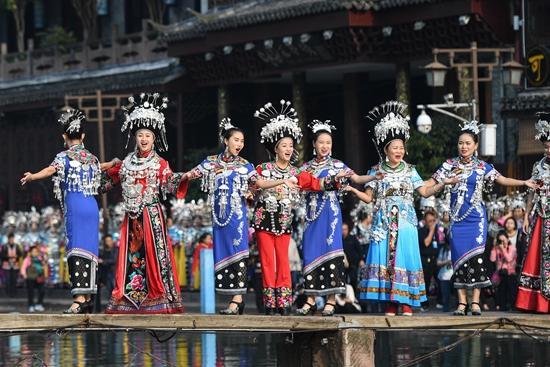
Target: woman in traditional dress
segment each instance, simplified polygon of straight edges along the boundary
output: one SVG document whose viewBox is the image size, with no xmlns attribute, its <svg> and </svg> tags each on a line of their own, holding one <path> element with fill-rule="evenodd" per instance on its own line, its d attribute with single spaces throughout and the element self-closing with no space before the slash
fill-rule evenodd
<svg viewBox="0 0 550 367">
<path fill-rule="evenodd" d="M 246 160 L 238 155 L 244 147 L 244 135 L 241 129 L 233 125 L 229 118 L 224 118 L 220 123 L 220 140 L 225 146 L 225 151 L 217 155 L 209 156 L 200 164 L 186 174 L 188 179 L 202 178 L 201 189 L 208 193 L 213 225 L 215 287 L 216 293 L 233 296 L 227 308 L 220 310 L 220 314 L 230 315 L 243 314 L 245 305 L 242 296 L 247 292 L 247 261 L 249 256 L 248 235 L 248 225 L 246 199 L 251 189 L 256 187 L 266 189 L 285 184 L 290 187 L 294 187 L 296 179 L 290 180 L 279 179 L 267 181 L 259 177 L 253 166 Z"/>
<path fill-rule="evenodd" d="M 375 201 L 372 229 L 372 235 L 365 266 L 360 275 L 360 299 L 387 302 L 385 312 L 389 316 L 396 315 L 400 304 L 403 316 L 412 316 L 412 307 L 420 307 L 422 302 L 427 300 L 422 265 L 418 243 L 418 222 L 414 208 L 413 194 L 416 190 L 422 197 L 430 197 L 443 188 L 443 183 L 428 189 L 414 167 L 403 160 L 406 153 L 405 145 L 409 138 L 409 116 L 404 114 L 408 106 L 398 102 L 390 101 L 369 111 L 368 118 L 374 122 L 375 143 L 380 154 L 381 162 L 369 171 L 370 175 L 378 174 L 382 179 L 367 184 L 364 193 L 354 188 L 349 188 L 359 199 L 367 203 Z"/>
<path fill-rule="evenodd" d="M 274 160 L 260 164 L 256 169 L 260 177 L 266 180 L 291 179 L 296 176 L 298 188 L 294 190 L 282 185 L 274 188 L 259 191 L 253 213 L 252 225 L 255 229 L 258 243 L 262 273 L 264 307 L 266 315 L 271 315 L 277 312 L 283 315 L 288 315 L 292 304 L 292 286 L 289 257 L 289 245 L 292 231 L 293 209 L 301 203 L 299 190 L 315 191 L 336 190 L 338 176 L 327 176 L 320 180 L 309 173 L 290 164 L 297 154 L 293 145 L 299 143 L 302 137 L 302 132 L 298 124 L 297 114 L 289 101 L 281 100 L 281 108 L 278 112 L 270 102 L 254 113 L 256 117 L 267 122 L 260 132 L 261 141 L 266 148 L 270 157 L 274 156 Z M 339 177 L 344 177 L 345 172 Z"/>
<path fill-rule="evenodd" d="M 303 255 L 304 294 L 308 296 L 305 305 L 296 311 L 297 315 L 312 315 L 315 310 L 315 296 L 327 296 L 327 301 L 322 312 L 322 316 L 333 316 L 336 307 L 335 294 L 346 293 L 345 282 L 344 257 L 342 231 L 342 215 L 339 201 L 340 191 L 306 192 L 306 226 L 303 237 Z M 330 176 L 347 175 L 353 183 L 364 184 L 372 180 L 374 176 L 359 176 L 352 171 L 342 162 L 332 157 L 332 131 L 336 129 L 328 120 L 323 122 L 315 119 L 309 126 L 314 134 L 313 141 L 316 157 L 302 165 L 301 171 L 306 172 L 319 179 L 325 179 Z M 341 185 L 342 189 L 347 185 Z"/>
<path fill-rule="evenodd" d="M 90 297 L 97 292 L 96 276 L 98 263 L 98 251 L 99 211 L 95 197 L 100 183 L 101 169 L 111 167 L 116 161 L 106 163 L 101 166 L 97 158 L 84 147 L 83 141 L 85 136 L 84 129 L 85 116 L 80 110 L 68 109 L 59 120 L 62 126 L 64 144 L 68 149 L 56 155 L 51 165 L 36 173 L 25 172 L 21 180 L 22 185 L 32 181 L 38 180 L 53 176 L 55 196 L 60 202 L 64 215 L 67 240 L 66 245 L 66 253 L 70 278 L 73 303 L 64 313 L 82 313 L 91 312 L 94 307 Z"/>
<path fill-rule="evenodd" d="M 451 190 L 450 202 L 451 212 L 450 240 L 454 274 L 454 286 L 458 291 L 459 305 L 453 314 L 461 316 L 466 315 L 468 310 L 467 297 L 467 289 L 473 289 L 470 308 L 472 315 L 481 315 L 481 309 L 479 303 L 480 292 L 482 288 L 492 286 L 487 273 L 488 264 L 484 258 L 484 254 L 487 237 L 487 221 L 485 204 L 482 197 L 484 189 L 491 189 L 494 182 L 504 186 L 522 186 L 537 187 L 532 180 L 523 181 L 505 177 L 499 174 L 492 165 L 477 158 L 476 153 L 478 147 L 479 129 L 477 121 L 464 123 L 458 141 L 458 147 L 459 157 L 446 160 L 427 183 L 431 185 L 438 184 L 450 178 L 458 180 Z"/>
<path fill-rule="evenodd" d="M 539 120 L 535 125 L 537 132 L 536 137 L 544 146 L 544 157 L 533 165 L 532 178 L 539 186 L 530 192 L 528 198 L 528 203 L 523 224 L 524 231 L 528 233 L 527 246 L 519 279 L 519 288 L 515 305 L 519 310 L 542 313 L 550 313 L 550 268 L 550 146 L 550 113 L 539 113 Z M 529 213 L 533 214 L 530 222 Z"/>
<path fill-rule="evenodd" d="M 137 147 L 122 160 L 104 174 L 100 190 L 104 192 L 121 183 L 125 215 L 122 224 L 119 242 L 119 252 L 115 287 L 105 313 L 133 313 L 142 314 L 183 312 L 182 299 L 175 266 L 173 250 L 168 241 L 165 220 L 160 202 L 169 193 L 181 199 L 186 195 L 187 183 L 182 173 L 173 173 L 167 161 L 157 154 L 156 149 L 163 151 L 168 149 L 166 141 L 165 117 L 162 111 L 167 107 L 168 98 L 160 99 L 159 93 L 149 94 L 142 93 L 138 104 L 134 97 L 128 97 L 130 104 L 124 108 L 125 118 L 121 131 L 128 131 L 128 140 L 133 134 Z"/>
</svg>

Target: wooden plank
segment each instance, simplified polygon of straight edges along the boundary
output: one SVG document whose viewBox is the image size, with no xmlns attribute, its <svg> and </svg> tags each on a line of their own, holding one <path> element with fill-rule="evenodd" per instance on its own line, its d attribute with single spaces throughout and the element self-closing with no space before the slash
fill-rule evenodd
<svg viewBox="0 0 550 367">
<path fill-rule="evenodd" d="M 218 315 L 194 314 L 154 315 L 113 315 L 101 314 L 79 315 L 41 314 L 0 314 L 0 331 L 35 330 L 51 330 L 71 328 L 85 330 L 91 328 L 151 329 L 172 329 L 227 331 L 300 331 L 304 332 L 333 331 L 348 329 L 388 330 L 393 329 L 452 329 L 475 330 L 490 325 L 490 329 L 517 329 L 513 322 L 523 327 L 550 328 L 550 318 L 544 315 L 494 313 L 477 317 L 462 317 L 443 315 L 439 316 L 427 315 L 408 317 L 395 317 L 360 315 L 341 315 L 329 318 L 321 317 L 289 317 L 254 315 L 234 316 L 230 317 Z"/>
</svg>

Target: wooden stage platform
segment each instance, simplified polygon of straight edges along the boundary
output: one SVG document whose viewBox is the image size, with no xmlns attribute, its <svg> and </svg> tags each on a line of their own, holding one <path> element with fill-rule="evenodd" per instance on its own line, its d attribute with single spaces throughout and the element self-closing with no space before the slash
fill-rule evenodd
<svg viewBox="0 0 550 367">
<path fill-rule="evenodd" d="M 200 314 L 154 315 L 111 315 L 101 314 L 79 315 L 41 314 L 0 314 L 0 335 L 8 335 L 37 332 L 46 332 L 57 333 L 62 337 L 68 332 L 107 331 L 134 332 L 145 331 L 156 336 L 156 332 L 219 332 L 240 333 L 244 332 L 269 333 L 288 333 L 289 337 L 274 347 L 277 352 L 278 365 L 292 367 L 316 366 L 323 367 L 343 366 L 348 367 L 375 366 L 375 347 L 376 331 L 405 330 L 464 330 L 472 337 L 486 331 L 523 332 L 536 333 L 545 338 L 550 338 L 550 317 L 545 315 L 488 312 L 481 316 L 471 316 L 463 317 L 429 313 L 406 317 L 402 316 L 388 317 L 381 315 L 337 315 L 333 317 L 312 317 L 247 315 L 239 316 L 228 316 Z"/>
<path fill-rule="evenodd" d="M 550 329 L 550 316 L 540 315 L 490 312 L 478 317 L 470 316 L 462 317 L 449 315 L 425 314 L 409 317 L 400 316 L 390 317 L 382 315 L 337 315 L 333 317 L 325 317 L 307 316 L 303 317 L 293 316 L 288 317 L 255 315 L 228 316 L 200 314 L 152 315 L 114 315 L 100 314 L 78 315 L 44 314 L 0 314 L 0 332 L 41 331 L 67 329 L 84 331 L 94 329 L 150 330 L 212 331 L 283 332 L 304 332 L 335 331 L 347 329 L 385 330 L 398 329 L 447 329 L 476 330 L 482 328 L 489 330 L 502 329 L 515 329 L 519 326 L 529 328 Z"/>
</svg>

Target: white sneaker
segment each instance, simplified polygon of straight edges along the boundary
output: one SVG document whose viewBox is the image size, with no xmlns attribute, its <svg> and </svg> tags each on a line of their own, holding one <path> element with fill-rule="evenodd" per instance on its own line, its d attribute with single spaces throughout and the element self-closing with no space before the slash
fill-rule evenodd
<svg viewBox="0 0 550 367">
<path fill-rule="evenodd" d="M 436 308 L 438 309 L 442 309 L 445 307 L 441 304 L 436 304 Z"/>
<path fill-rule="evenodd" d="M 29 311 L 31 313 L 35 312 L 35 307 L 33 306 L 29 306 L 28 312 Z"/>
<path fill-rule="evenodd" d="M 43 305 L 39 304 L 34 307 L 35 309 L 35 311 L 40 312 L 41 312 L 45 311 L 45 307 L 44 309 Z"/>
</svg>

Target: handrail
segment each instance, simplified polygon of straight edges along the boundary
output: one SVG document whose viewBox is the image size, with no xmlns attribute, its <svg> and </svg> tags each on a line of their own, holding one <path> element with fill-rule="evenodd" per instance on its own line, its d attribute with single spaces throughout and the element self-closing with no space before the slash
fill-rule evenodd
<svg viewBox="0 0 550 367">
<path fill-rule="evenodd" d="M 61 48 L 56 46 L 34 49 L 34 43 L 32 39 L 28 40 L 28 51 L 8 53 L 6 44 L 0 44 L 0 82 L 36 77 L 46 74 L 72 71 L 93 70 L 110 66 L 130 64 L 141 62 L 155 61 L 166 57 L 166 46 L 158 31 L 148 29 L 147 20 L 143 20 L 143 32 L 119 35 L 114 31 L 110 41 L 96 44 L 92 46 L 82 42 L 75 43 Z"/>
</svg>

